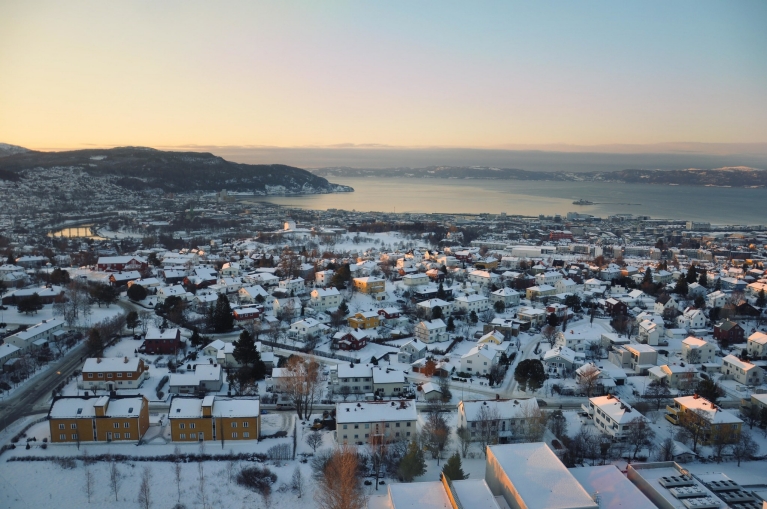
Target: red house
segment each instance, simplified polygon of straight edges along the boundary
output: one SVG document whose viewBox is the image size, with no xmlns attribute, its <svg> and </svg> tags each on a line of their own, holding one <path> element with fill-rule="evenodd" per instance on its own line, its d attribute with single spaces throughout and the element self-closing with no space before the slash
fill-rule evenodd
<svg viewBox="0 0 767 509">
<path fill-rule="evenodd" d="M 155 327 L 150 327 L 147 331 L 144 342 L 138 352 L 150 354 L 176 354 L 181 346 L 181 340 L 180 329 L 176 328 L 166 329 L 159 329 Z"/>
<path fill-rule="evenodd" d="M 335 346 L 342 350 L 359 350 L 366 346 L 368 341 L 368 335 L 363 331 L 356 331 L 344 332 L 339 332 L 334 335 L 333 340 Z"/>
<path fill-rule="evenodd" d="M 605 301 L 605 310 L 608 315 L 613 316 L 624 316 L 628 314 L 628 309 L 627 304 L 614 298 L 610 298 Z"/>
<path fill-rule="evenodd" d="M 97 270 L 105 272 L 138 271 L 146 270 L 148 266 L 146 259 L 136 256 L 117 256 L 113 257 L 100 257 L 97 262 Z"/>
<path fill-rule="evenodd" d="M 726 344 L 743 343 L 745 336 L 745 332 L 739 324 L 728 320 L 725 320 L 714 326 L 714 336 L 717 340 Z"/>
<path fill-rule="evenodd" d="M 400 318 L 401 314 L 401 310 L 397 308 L 391 307 L 380 309 L 378 311 L 378 315 L 385 319 L 393 319 Z"/>
<path fill-rule="evenodd" d="M 239 322 L 246 321 L 251 321 L 259 318 L 261 311 L 260 307 L 255 306 L 246 307 L 235 309 L 232 312 L 234 319 Z"/>
</svg>

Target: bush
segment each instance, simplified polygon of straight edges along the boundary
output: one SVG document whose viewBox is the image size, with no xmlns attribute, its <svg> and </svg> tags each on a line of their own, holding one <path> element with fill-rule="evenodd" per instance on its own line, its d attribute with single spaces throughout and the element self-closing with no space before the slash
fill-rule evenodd
<svg viewBox="0 0 767 509">
<path fill-rule="evenodd" d="M 75 459 L 71 457 L 61 457 L 59 458 L 53 458 L 53 462 L 59 466 L 64 469 L 75 469 L 77 466 Z"/>
<path fill-rule="evenodd" d="M 45 448 L 46 450 L 48 445 L 47 443 L 43 443 L 41 446 L 41 448 L 45 450 Z"/>
<path fill-rule="evenodd" d="M 276 482 L 277 476 L 266 467 L 254 466 L 249 466 L 242 469 L 238 474 L 236 480 L 237 484 L 252 490 L 262 495 L 271 493 L 271 485 Z"/>
<path fill-rule="evenodd" d="M 288 460 L 292 459 L 292 453 L 291 448 L 289 444 L 279 444 L 268 448 L 267 455 L 270 460 Z"/>
</svg>

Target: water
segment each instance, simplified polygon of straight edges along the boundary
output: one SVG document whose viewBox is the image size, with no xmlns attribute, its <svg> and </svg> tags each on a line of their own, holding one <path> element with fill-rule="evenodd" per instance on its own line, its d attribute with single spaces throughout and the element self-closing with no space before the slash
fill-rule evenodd
<svg viewBox="0 0 767 509">
<path fill-rule="evenodd" d="M 358 211 L 442 213 L 505 213 L 512 215 L 564 214 L 573 211 L 604 217 L 621 213 L 650 216 L 656 218 L 693 220 L 722 224 L 767 224 L 767 189 L 756 189 L 583 182 L 550 182 L 387 178 L 345 178 L 333 177 L 331 182 L 352 186 L 356 192 L 350 193 L 281 197 L 260 197 L 255 199 L 280 205 L 322 210 L 333 208 Z M 593 201 L 596 205 L 578 206 L 571 203 L 579 199 Z"/>
</svg>

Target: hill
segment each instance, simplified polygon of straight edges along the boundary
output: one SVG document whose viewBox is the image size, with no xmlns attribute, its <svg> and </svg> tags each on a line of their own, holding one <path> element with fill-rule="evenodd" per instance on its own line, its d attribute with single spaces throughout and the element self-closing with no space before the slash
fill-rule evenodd
<svg viewBox="0 0 767 509">
<path fill-rule="evenodd" d="M 82 170 L 96 177 L 105 176 L 118 176 L 117 185 L 134 190 L 158 188 L 166 192 L 210 191 L 224 188 L 235 191 L 249 191 L 259 194 L 315 194 L 354 191 L 350 188 L 330 183 L 326 179 L 299 168 L 276 164 L 268 165 L 259 165 L 235 163 L 209 153 L 163 151 L 142 147 L 121 147 L 109 149 L 95 149 L 55 152 L 26 151 L 0 158 L 0 178 L 15 180 L 22 178 L 25 170 L 55 168 L 70 168 L 74 170 Z"/>
</svg>

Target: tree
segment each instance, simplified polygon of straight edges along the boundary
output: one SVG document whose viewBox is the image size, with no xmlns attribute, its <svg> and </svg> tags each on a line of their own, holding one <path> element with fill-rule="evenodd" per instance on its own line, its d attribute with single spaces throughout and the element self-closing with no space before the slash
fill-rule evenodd
<svg viewBox="0 0 767 509">
<path fill-rule="evenodd" d="M 548 419 L 548 427 L 552 434 L 556 437 L 561 439 L 567 436 L 567 422 L 566 418 L 561 410 L 554 410 L 550 415 Z"/>
<path fill-rule="evenodd" d="M 694 300 L 694 306 L 698 309 L 705 309 L 706 305 L 706 303 L 705 298 L 701 295 L 697 295 Z"/>
<path fill-rule="evenodd" d="M 505 303 L 501 300 L 499 300 L 495 302 L 493 306 L 496 313 L 503 313 L 505 310 Z"/>
<path fill-rule="evenodd" d="M 760 421 L 760 409 L 757 405 L 752 403 L 746 408 L 741 410 L 741 415 L 749 426 L 749 429 L 753 429 L 753 425 L 758 425 Z"/>
<path fill-rule="evenodd" d="M 317 448 L 322 444 L 323 440 L 322 434 L 315 430 L 312 432 L 307 434 L 305 440 L 308 445 L 312 448 L 313 452 L 316 452 Z"/>
<path fill-rule="evenodd" d="M 446 329 L 448 332 L 452 332 L 455 331 L 455 327 L 456 328 L 454 320 L 452 316 L 448 318 Z"/>
<path fill-rule="evenodd" d="M 225 332 L 230 330 L 233 328 L 234 320 L 231 307 L 228 298 L 223 294 L 219 294 L 212 315 L 210 324 L 215 332 Z"/>
<path fill-rule="evenodd" d="M 660 410 L 662 401 L 668 399 L 671 394 L 669 388 L 663 383 L 657 380 L 653 380 L 647 387 L 643 396 L 644 398 L 656 401 L 656 410 Z"/>
<path fill-rule="evenodd" d="M 710 427 L 710 423 L 703 411 L 696 409 L 677 413 L 679 426 L 681 426 L 680 437 L 693 444 L 693 452 L 697 452 L 697 446 L 708 431 Z"/>
<path fill-rule="evenodd" d="M 147 298 L 148 294 L 146 290 L 142 285 L 136 284 L 132 284 L 128 289 L 126 293 L 128 298 L 134 302 L 143 300 Z"/>
<path fill-rule="evenodd" d="M 43 308 L 42 300 L 40 298 L 39 294 L 36 292 L 29 296 L 23 297 L 18 300 L 17 305 L 17 310 L 19 313 L 30 314 L 36 313 Z"/>
<path fill-rule="evenodd" d="M 438 286 L 437 292 L 436 296 L 438 299 L 445 300 L 447 296 L 442 283 L 441 281 Z"/>
<path fill-rule="evenodd" d="M 674 457 L 675 445 L 674 439 L 670 437 L 666 437 L 658 446 L 657 457 L 658 461 L 672 461 Z"/>
<path fill-rule="evenodd" d="M 478 323 L 479 319 L 477 313 L 473 310 L 472 310 L 469 315 L 469 319 L 471 323 L 475 324 Z"/>
<path fill-rule="evenodd" d="M 546 317 L 546 321 L 548 325 L 556 328 L 560 324 L 559 319 L 556 315 L 555 313 L 551 313 Z"/>
<path fill-rule="evenodd" d="M 707 272 L 704 268 L 703 270 L 701 270 L 698 282 L 701 286 L 706 287 L 708 286 Z"/>
<path fill-rule="evenodd" d="M 457 452 L 449 457 L 443 468 L 442 472 L 449 480 L 463 480 L 468 478 L 469 476 L 463 472 L 461 458 L 460 454 Z"/>
<path fill-rule="evenodd" d="M 650 267 L 647 267 L 644 275 L 642 283 L 645 284 L 651 284 L 653 283 L 653 279 L 652 270 Z"/>
<path fill-rule="evenodd" d="M 443 316 L 442 308 L 439 306 L 434 306 L 431 311 L 431 319 L 433 320 L 437 319 L 441 319 Z"/>
<path fill-rule="evenodd" d="M 519 385 L 521 390 L 525 392 L 529 389 L 534 392 L 542 387 L 546 378 L 546 374 L 542 362 L 537 359 L 525 359 L 518 364 L 515 370 L 514 376 L 515 380 Z"/>
<path fill-rule="evenodd" d="M 674 293 L 684 296 L 688 295 L 688 284 L 685 278 L 679 277 L 676 282 L 674 290 Z"/>
<path fill-rule="evenodd" d="M 319 509 L 363 509 L 366 504 L 366 498 L 360 482 L 360 478 L 358 474 L 358 459 L 356 450 L 343 445 L 332 453 L 321 472 L 318 473 L 317 485 L 314 497 Z"/>
<path fill-rule="evenodd" d="M 425 424 L 422 429 L 422 439 L 426 447 L 431 453 L 433 459 L 438 459 L 440 455 L 444 450 L 449 442 L 450 434 L 450 428 L 445 418 L 441 413 L 435 411 L 429 413 Z"/>
<path fill-rule="evenodd" d="M 247 330 L 243 330 L 238 339 L 233 342 L 234 348 L 232 354 L 234 358 L 242 367 L 236 372 L 239 379 L 240 387 L 251 386 L 258 380 L 262 380 L 265 378 L 266 370 L 265 364 L 262 360 L 251 335 Z"/>
<path fill-rule="evenodd" d="M 498 423 L 500 419 L 500 414 L 496 405 L 490 404 L 485 401 L 480 408 L 475 417 L 475 421 L 477 433 L 476 437 L 479 442 L 483 453 L 486 458 L 487 452 L 487 446 L 497 443 L 498 437 Z"/>
<path fill-rule="evenodd" d="M 115 497 L 115 500 L 118 501 L 119 489 L 122 484 L 122 475 L 119 470 L 115 459 L 112 456 L 109 462 L 109 485 Z"/>
<path fill-rule="evenodd" d="M 190 338 L 190 343 L 193 348 L 198 348 L 202 346 L 204 341 L 203 335 L 201 336 L 197 327 L 192 328 L 192 334 Z"/>
<path fill-rule="evenodd" d="M 471 436 L 471 432 L 465 427 L 462 426 L 457 429 L 457 435 L 459 442 L 462 457 L 466 458 L 469 451 L 472 439 Z"/>
<path fill-rule="evenodd" d="M 108 284 L 102 283 L 93 283 L 90 287 L 90 296 L 101 308 L 102 303 L 108 307 L 119 299 L 119 293 L 116 288 Z"/>
<path fill-rule="evenodd" d="M 642 416 L 638 416 L 629 421 L 627 425 L 629 431 L 626 435 L 627 442 L 633 449 L 632 459 L 636 459 L 637 454 L 641 449 L 651 446 L 655 437 L 655 433 L 650 426 L 646 419 Z"/>
<path fill-rule="evenodd" d="M 423 452 L 419 446 L 417 441 L 413 440 L 408 445 L 406 454 L 401 458 L 398 469 L 399 478 L 404 482 L 412 482 L 414 478 L 423 475 L 426 471 L 426 465 Z"/>
<path fill-rule="evenodd" d="M 84 487 L 87 497 L 89 503 L 91 502 L 91 498 L 95 487 L 95 476 L 92 470 L 88 464 L 85 464 L 84 474 L 85 476 L 85 482 Z"/>
<path fill-rule="evenodd" d="M 181 491 L 182 479 L 182 461 L 180 449 L 177 445 L 174 450 L 173 457 L 173 475 L 174 481 L 177 487 L 177 503 L 180 504 Z"/>
<path fill-rule="evenodd" d="M 546 417 L 542 410 L 536 405 L 527 404 L 522 409 L 521 415 L 523 416 L 522 436 L 525 442 L 540 442 L 542 439 L 546 429 Z"/>
<path fill-rule="evenodd" d="M 559 333 L 558 327 L 547 324 L 542 328 L 541 333 L 541 337 L 548 343 L 550 347 L 553 347 L 555 340 Z"/>
<path fill-rule="evenodd" d="M 756 307 L 763 308 L 764 308 L 767 303 L 767 298 L 765 294 L 765 290 L 761 289 L 758 293 L 758 295 L 756 301 Z"/>
<path fill-rule="evenodd" d="M 734 443 L 732 449 L 732 453 L 737 462 L 739 468 L 741 461 L 747 460 L 757 455 L 759 450 L 759 445 L 753 438 L 751 434 L 748 430 L 741 430 L 740 434 Z"/>
<path fill-rule="evenodd" d="M 135 329 L 139 323 L 139 317 L 137 311 L 130 311 L 126 316 L 126 326 L 131 329 L 135 335 Z"/>
<path fill-rule="evenodd" d="M 305 488 L 305 482 L 299 465 L 297 465 L 294 470 L 291 480 L 291 489 L 297 494 L 298 498 L 301 498 L 304 492 Z"/>
<path fill-rule="evenodd" d="M 567 307 L 575 312 L 580 312 L 582 307 L 581 300 L 580 296 L 574 294 L 569 294 L 565 299 L 564 303 Z"/>
<path fill-rule="evenodd" d="M 301 419 L 309 419 L 313 410 L 313 406 L 322 390 L 320 382 L 320 366 L 316 361 L 297 356 L 290 356 L 285 367 L 286 382 L 285 383 L 285 390 L 286 394 L 296 408 L 297 415 Z"/>
<path fill-rule="evenodd" d="M 725 395 L 724 391 L 717 383 L 710 379 L 704 379 L 698 384 L 697 391 L 698 394 L 713 404 L 717 404 L 719 398 Z"/>
<path fill-rule="evenodd" d="M 98 357 L 103 356 L 104 343 L 100 333 L 97 328 L 93 328 L 89 331 L 87 343 L 89 351 L 91 352 L 93 356 Z"/>
<path fill-rule="evenodd" d="M 697 272 L 696 268 L 694 264 L 691 264 L 688 269 L 685 279 L 688 284 L 691 284 L 696 282 L 698 278 Z"/>
<path fill-rule="evenodd" d="M 589 399 L 599 383 L 600 370 L 594 364 L 588 364 L 579 370 L 577 383 L 583 394 L 584 392 Z"/>
<path fill-rule="evenodd" d="M 144 509 L 150 509 L 151 505 L 151 472 L 150 467 L 144 467 L 142 472 L 141 479 L 139 487 L 138 500 L 139 505 Z"/>
</svg>

